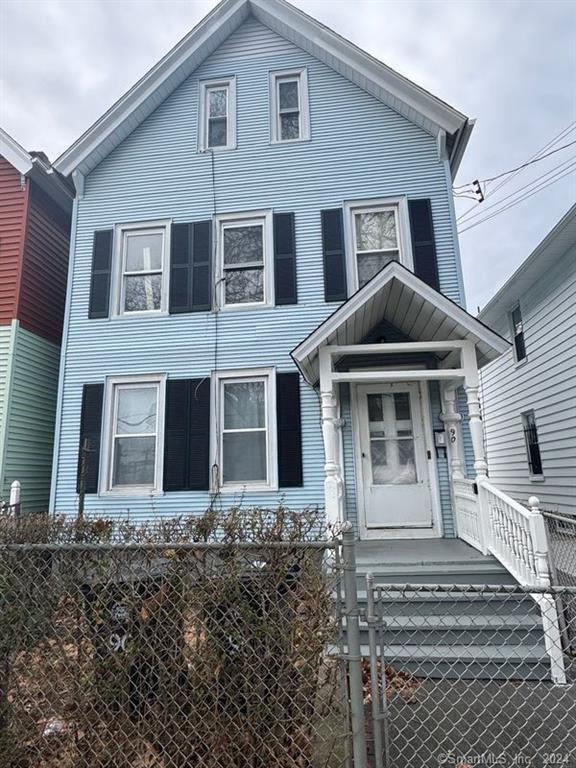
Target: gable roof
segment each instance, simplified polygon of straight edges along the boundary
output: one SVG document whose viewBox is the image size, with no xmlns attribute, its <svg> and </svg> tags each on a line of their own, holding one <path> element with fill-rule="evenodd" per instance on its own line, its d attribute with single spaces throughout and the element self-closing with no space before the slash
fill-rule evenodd
<svg viewBox="0 0 576 768">
<path fill-rule="evenodd" d="M 68 181 L 61 176 L 53 167 L 44 153 L 40 152 L 28 152 L 0 126 L 0 155 L 18 171 L 21 175 L 32 179 L 61 207 L 67 212 L 71 211 L 72 205 L 73 191 Z"/>
<path fill-rule="evenodd" d="M 576 204 L 574 204 L 498 291 L 477 316 L 480 320 L 491 325 L 497 325 L 521 298 L 526 295 L 527 290 L 535 285 L 567 252 L 572 247 L 576 247 Z"/>
<path fill-rule="evenodd" d="M 293 359 L 307 381 L 314 386 L 319 381 L 318 354 L 320 347 L 333 344 L 347 345 L 360 343 L 377 324 L 384 319 L 414 341 L 473 340 L 476 345 L 478 363 L 481 367 L 509 349 L 508 342 L 443 294 L 435 290 L 398 262 L 392 261 L 363 287 L 345 302 L 299 345 L 291 353 Z"/>
<path fill-rule="evenodd" d="M 275 32 L 294 43 L 433 135 L 438 136 L 443 132 L 449 139 L 446 143 L 450 148 L 449 157 L 452 169 L 455 174 L 473 125 L 467 117 L 284 0 L 222 0 L 208 15 L 123 96 L 55 162 L 55 167 L 66 176 L 74 172 L 86 175 L 132 132 L 140 124 L 233 32 L 251 15 Z"/>
</svg>

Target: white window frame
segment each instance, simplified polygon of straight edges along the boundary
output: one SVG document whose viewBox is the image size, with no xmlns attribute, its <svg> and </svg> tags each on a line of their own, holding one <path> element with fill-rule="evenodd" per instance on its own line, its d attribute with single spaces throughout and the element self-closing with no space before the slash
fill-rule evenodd
<svg viewBox="0 0 576 768">
<path fill-rule="evenodd" d="M 269 307 L 274 305 L 273 254 L 273 226 L 272 211 L 263 211 L 229 214 L 221 214 L 216 217 L 216 236 L 217 240 L 215 277 L 216 283 L 216 300 L 218 308 L 225 311 Z M 224 247 L 224 230 L 228 227 L 253 226 L 262 224 L 263 230 L 263 279 L 264 297 L 262 302 L 226 303 L 225 292 Z"/>
<path fill-rule="evenodd" d="M 104 419 L 99 474 L 99 495 L 124 496 L 122 497 L 163 495 L 164 430 L 166 374 L 148 374 L 135 376 L 111 376 L 106 378 L 104 410 Z M 115 435 L 115 424 L 117 405 L 117 392 L 122 389 L 149 387 L 154 384 L 157 388 L 156 452 L 155 459 L 155 480 L 153 485 L 124 486 L 112 487 Z"/>
<path fill-rule="evenodd" d="M 350 295 L 358 291 L 359 287 L 355 230 L 355 214 L 391 210 L 395 212 L 398 241 L 398 246 L 399 262 L 412 271 L 414 270 L 407 196 L 349 201 L 345 202 L 344 207 L 345 211 L 344 222 L 346 249 L 347 277 Z"/>
<path fill-rule="evenodd" d="M 218 79 L 199 81 L 199 108 L 198 145 L 199 151 L 214 151 L 214 152 L 231 150 L 236 148 L 236 78 L 232 76 Z M 227 93 L 227 138 L 226 145 L 217 147 L 208 147 L 208 141 L 209 134 L 208 127 L 209 114 L 208 105 L 208 98 L 210 90 L 226 89 Z"/>
<path fill-rule="evenodd" d="M 275 368 L 251 368 L 216 372 L 212 379 L 212 395 L 213 411 L 211 421 L 211 454 L 213 458 L 213 463 L 218 467 L 218 471 L 212 473 L 212 492 L 236 493 L 246 491 L 271 491 L 278 490 L 277 430 L 276 409 L 276 375 Z M 267 470 L 267 482 L 258 481 L 239 483 L 223 483 L 223 436 L 224 414 L 224 383 L 239 383 L 251 381 L 264 381 L 266 390 Z"/>
<path fill-rule="evenodd" d="M 529 409 L 521 413 L 521 421 L 523 433 L 523 438 L 529 477 L 530 481 L 537 483 L 545 481 L 541 441 L 536 420 L 534 409 Z M 533 473 L 532 470 L 529 445 L 527 438 L 526 431 L 529 426 L 529 421 L 532 421 L 536 433 L 537 443 L 542 473 Z M 520 361 L 523 362 L 525 358 Z"/>
<path fill-rule="evenodd" d="M 310 140 L 309 100 L 308 87 L 308 79 L 307 68 L 300 68 L 270 72 L 270 111 L 271 143 L 288 144 Z M 281 80 L 292 80 L 298 82 L 300 125 L 300 136 L 296 139 L 281 139 L 279 100 L 278 93 Z"/>
<path fill-rule="evenodd" d="M 171 220 L 166 220 L 117 224 L 115 228 L 114 237 L 112 284 L 113 308 L 112 317 L 135 317 L 162 316 L 168 313 L 168 303 L 171 233 Z M 161 295 L 161 305 L 159 310 L 126 311 L 124 307 L 125 294 L 124 290 L 125 264 L 126 252 L 125 243 L 127 238 L 132 234 L 150 234 L 153 233 L 162 233 L 163 237 L 162 270 Z M 150 274 L 159 272 L 159 270 L 151 270 Z M 130 274 L 149 274 L 143 273 L 128 273 Z"/>
</svg>

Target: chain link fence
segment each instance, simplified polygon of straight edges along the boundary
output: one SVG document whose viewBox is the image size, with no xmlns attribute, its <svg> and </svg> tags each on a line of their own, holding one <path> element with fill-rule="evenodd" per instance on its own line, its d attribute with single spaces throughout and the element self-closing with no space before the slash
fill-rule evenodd
<svg viewBox="0 0 576 768">
<path fill-rule="evenodd" d="M 73 524 L 44 517 L 6 517 L 0 520 L 0 766 L 16 768 L 338 768 L 347 764 L 348 718 L 346 681 L 340 655 L 327 656 L 326 647 L 337 643 L 340 630 L 333 604 L 340 578 L 336 545 L 323 540 L 314 515 L 275 513 L 232 514 L 223 519 L 209 513 L 205 518 L 143 526 L 119 525 L 100 520 Z"/>
<path fill-rule="evenodd" d="M 550 557 L 551 572 L 553 581 L 556 585 L 576 587 L 576 518 L 565 515 L 543 512 L 546 524 Z M 563 639 L 566 648 L 576 655 L 576 596 L 567 594 L 562 598 L 558 598 L 558 605 L 562 626 Z"/>
<path fill-rule="evenodd" d="M 573 658 L 563 652 L 558 631 L 555 597 L 576 597 L 576 589 L 567 587 L 545 592 L 521 587 L 395 585 L 373 586 L 368 579 L 368 604 L 366 629 L 365 696 L 371 758 L 367 764 L 376 768 L 431 768 L 445 764 L 467 768 L 474 766 L 576 766 L 576 670 Z"/>
</svg>

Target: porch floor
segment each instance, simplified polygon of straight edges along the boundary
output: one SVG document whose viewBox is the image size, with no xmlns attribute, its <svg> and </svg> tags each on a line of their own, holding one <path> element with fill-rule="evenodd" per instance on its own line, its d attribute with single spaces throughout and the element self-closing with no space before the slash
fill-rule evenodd
<svg viewBox="0 0 576 768">
<path fill-rule="evenodd" d="M 359 575 L 372 572 L 381 584 L 388 580 L 395 583 L 402 582 L 472 584 L 512 584 L 516 583 L 510 573 L 492 556 L 483 554 L 460 539 L 442 539 L 380 540 L 360 541 L 356 542 L 356 558 Z"/>
<path fill-rule="evenodd" d="M 486 556 L 460 539 L 453 539 L 439 538 L 437 539 L 411 539 L 358 541 L 356 546 L 357 562 L 373 563 L 379 561 L 388 563 L 439 564 L 458 562 L 493 562 L 494 558 Z"/>
</svg>

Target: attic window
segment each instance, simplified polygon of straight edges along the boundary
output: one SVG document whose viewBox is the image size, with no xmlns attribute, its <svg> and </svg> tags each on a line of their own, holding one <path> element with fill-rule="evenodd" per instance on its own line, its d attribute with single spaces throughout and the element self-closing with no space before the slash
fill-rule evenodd
<svg viewBox="0 0 576 768">
<path fill-rule="evenodd" d="M 270 91 L 271 97 L 271 136 L 272 142 L 281 143 L 295 142 L 310 139 L 308 107 L 307 69 L 296 70 L 271 73 Z"/>
<path fill-rule="evenodd" d="M 233 149 L 236 145 L 235 106 L 235 78 L 215 81 L 204 81 L 200 83 L 199 138 L 199 147 L 200 151 Z"/>
</svg>

